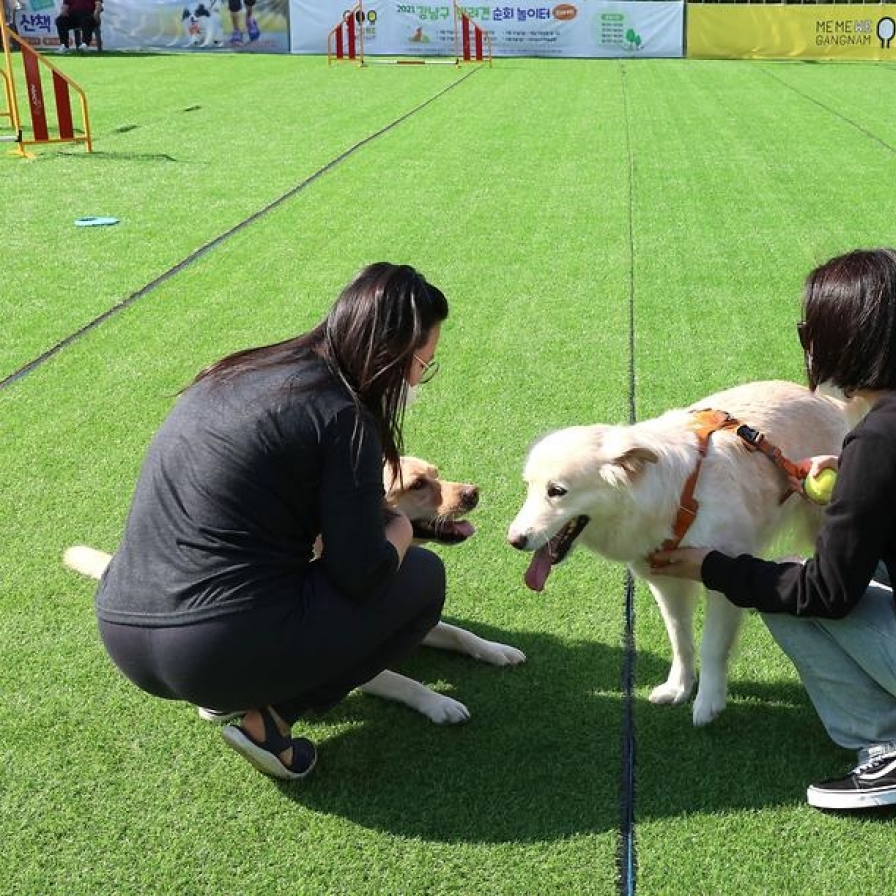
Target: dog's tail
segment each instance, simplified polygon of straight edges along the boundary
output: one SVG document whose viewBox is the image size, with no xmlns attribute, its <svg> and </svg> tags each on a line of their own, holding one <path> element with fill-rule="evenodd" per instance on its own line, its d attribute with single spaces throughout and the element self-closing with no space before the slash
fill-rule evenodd
<svg viewBox="0 0 896 896">
<path fill-rule="evenodd" d="M 111 560 L 111 554 L 89 547 L 81 545 L 69 547 L 64 553 L 63 560 L 66 566 L 78 572 L 93 578 L 99 580 Z"/>
</svg>

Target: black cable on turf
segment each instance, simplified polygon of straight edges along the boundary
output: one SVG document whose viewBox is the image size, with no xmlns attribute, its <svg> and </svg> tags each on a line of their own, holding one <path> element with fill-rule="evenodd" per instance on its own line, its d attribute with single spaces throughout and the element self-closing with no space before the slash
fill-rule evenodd
<svg viewBox="0 0 896 896">
<path fill-rule="evenodd" d="M 635 834 L 635 782 L 634 677 L 635 655 L 634 628 L 635 621 L 634 604 L 635 587 L 632 575 L 627 570 L 625 581 L 625 624 L 623 640 L 623 665 L 621 677 L 623 700 L 621 774 L 620 783 L 620 822 L 617 851 L 618 892 L 629 896 L 635 892 L 637 866 Z M 628 211 L 630 264 L 628 305 L 629 315 L 629 423 L 636 423 L 635 323 L 634 250 L 634 166 L 629 99 L 626 87 L 626 68 L 624 63 L 620 63 L 628 163 L 628 184 L 629 200 Z M 759 67 L 764 74 L 857 130 L 893 153 L 896 148 L 861 125 L 812 96 L 794 87 L 764 67 Z"/>
<path fill-rule="evenodd" d="M 635 656 L 634 627 L 634 581 L 630 572 L 626 571 L 624 598 L 623 660 L 621 674 L 622 714 L 620 794 L 620 821 L 617 846 L 617 868 L 619 893 L 630 896 L 635 892 L 637 865 L 635 835 L 635 784 L 634 678 Z M 628 199 L 628 246 L 630 259 L 628 293 L 628 381 L 629 423 L 636 422 L 636 402 L 634 289 L 635 267 L 634 234 L 634 162 L 631 129 L 631 116 L 626 81 L 626 66 L 620 62 L 620 71 L 624 110 L 626 149 L 628 165 L 627 179 Z"/>
<path fill-rule="evenodd" d="M 373 133 L 359 141 L 323 166 L 303 181 L 240 222 L 202 246 L 150 282 L 57 343 L 39 356 L 21 367 L 0 381 L 0 390 L 19 380 L 87 333 L 94 329 L 111 317 L 128 307 L 238 233 L 303 190 L 320 177 L 333 169 L 363 147 L 394 128 L 457 86 L 482 68 L 477 66 L 420 104 Z"/>
<path fill-rule="evenodd" d="M 809 94 L 793 86 L 764 67 L 760 66 L 760 71 L 770 78 L 798 95 L 823 109 L 835 117 L 854 128 L 871 140 L 879 144 L 891 152 L 896 153 L 896 148 L 866 128 L 846 116 L 839 111 L 826 104 Z"/>
</svg>

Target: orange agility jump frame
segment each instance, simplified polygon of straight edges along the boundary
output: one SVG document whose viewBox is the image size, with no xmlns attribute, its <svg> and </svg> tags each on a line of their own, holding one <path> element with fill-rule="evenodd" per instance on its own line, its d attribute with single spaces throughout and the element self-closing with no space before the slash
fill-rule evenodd
<svg viewBox="0 0 896 896">
<path fill-rule="evenodd" d="M 486 61 L 492 67 L 492 45 L 491 36 L 468 16 L 464 8 L 453 2 L 454 59 L 425 59 L 420 57 L 397 59 L 375 59 L 370 62 L 410 65 L 434 64 L 438 63 L 459 65 L 465 63 Z M 342 20 L 328 32 L 328 65 L 333 62 L 352 61 L 363 67 L 366 63 L 363 38 L 365 17 L 362 0 L 358 0 L 355 6 L 344 14 Z"/>
<path fill-rule="evenodd" d="M 363 26 L 364 14 L 361 0 L 353 8 L 344 14 L 343 19 L 331 29 L 328 35 L 328 65 L 334 61 L 353 61 L 360 65 L 364 64 Z"/>
<path fill-rule="evenodd" d="M 92 145 L 86 96 L 83 89 L 25 42 L 0 19 L 0 36 L 2 36 L 3 68 L 0 72 L 4 87 L 5 108 L 0 111 L 0 127 L 6 118 L 14 134 L 10 135 L 0 134 L 0 142 L 15 142 L 15 151 L 24 157 L 30 156 L 25 147 L 57 143 L 83 143 L 88 152 L 92 151 Z M 24 138 L 19 109 L 11 49 L 13 42 L 18 47 L 24 73 L 26 92 L 31 121 L 31 138 Z M 43 72 L 50 72 L 54 102 L 52 111 L 45 104 Z M 80 108 L 82 128 L 75 128 L 72 105 L 72 92 L 76 95 Z M 55 111 L 55 124 L 50 121 Z"/>
<path fill-rule="evenodd" d="M 464 62 L 487 62 L 492 68 L 492 47 L 491 36 L 466 14 L 465 10 L 454 2 L 455 30 L 455 60 L 458 65 Z"/>
</svg>

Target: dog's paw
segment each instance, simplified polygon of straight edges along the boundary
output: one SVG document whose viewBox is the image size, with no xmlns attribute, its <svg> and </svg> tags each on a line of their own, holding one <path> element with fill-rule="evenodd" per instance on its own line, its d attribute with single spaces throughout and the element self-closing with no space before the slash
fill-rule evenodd
<svg viewBox="0 0 896 896">
<path fill-rule="evenodd" d="M 470 713 L 466 706 L 460 702 L 444 695 L 433 693 L 427 697 L 426 703 L 419 707 L 420 711 L 432 721 L 438 724 L 457 724 L 469 721 Z"/>
<path fill-rule="evenodd" d="M 695 700 L 692 719 L 694 727 L 701 727 L 710 723 L 718 717 L 723 711 L 726 705 L 726 699 L 724 694 L 707 695 L 699 692 Z"/>
<path fill-rule="evenodd" d="M 654 704 L 661 705 L 680 705 L 686 702 L 689 698 L 692 690 L 692 686 L 679 685 L 668 681 L 653 689 L 649 696 L 649 701 Z"/>
<path fill-rule="evenodd" d="M 526 661 L 526 655 L 520 650 L 514 647 L 496 642 L 484 641 L 472 655 L 475 659 L 498 666 L 516 665 Z"/>
</svg>

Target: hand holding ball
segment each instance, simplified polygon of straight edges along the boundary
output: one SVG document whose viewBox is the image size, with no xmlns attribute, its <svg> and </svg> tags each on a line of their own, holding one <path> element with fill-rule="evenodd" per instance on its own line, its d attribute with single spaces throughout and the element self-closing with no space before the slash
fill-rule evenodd
<svg viewBox="0 0 896 896">
<path fill-rule="evenodd" d="M 804 491 L 807 497 L 814 502 L 820 504 L 825 504 L 829 503 L 836 480 L 836 471 L 832 469 L 827 468 L 820 471 L 816 477 L 810 474 L 805 478 L 803 485 Z"/>
</svg>

